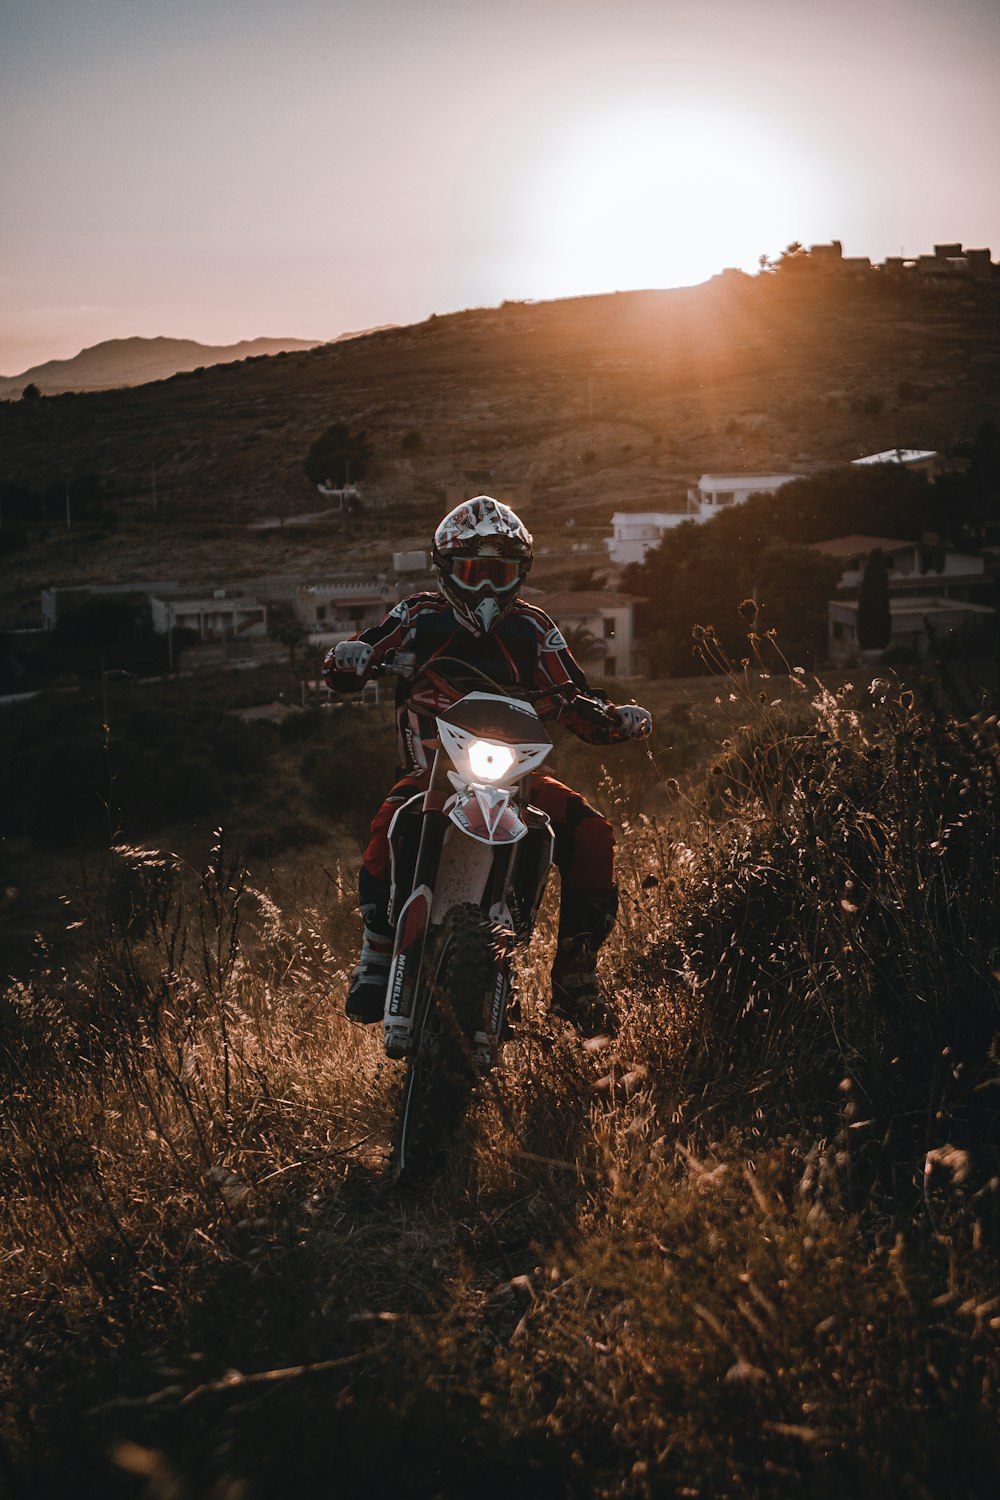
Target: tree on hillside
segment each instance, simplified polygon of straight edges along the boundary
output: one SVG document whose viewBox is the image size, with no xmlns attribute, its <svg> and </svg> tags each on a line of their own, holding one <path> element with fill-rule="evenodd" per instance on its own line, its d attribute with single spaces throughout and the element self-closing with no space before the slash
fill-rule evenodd
<svg viewBox="0 0 1000 1500">
<path fill-rule="evenodd" d="M 39 388 L 35 383 L 31 382 L 23 388 L 21 399 L 27 403 L 36 402 L 41 399 L 41 393 Z"/>
<path fill-rule="evenodd" d="M 586 626 L 581 624 L 569 627 L 563 633 L 568 647 L 573 656 L 581 663 L 591 662 L 605 655 L 604 643 Z"/>
<path fill-rule="evenodd" d="M 326 429 L 310 446 L 304 464 L 305 472 L 313 484 L 331 483 L 339 488 L 364 478 L 373 457 L 373 448 L 364 431 L 354 433 L 344 423 L 335 423 Z"/>
<path fill-rule="evenodd" d="M 883 650 L 888 646 L 891 633 L 891 619 L 889 599 L 888 573 L 882 551 L 876 547 L 867 558 L 861 581 L 857 617 L 858 646 L 862 650 Z"/>
<path fill-rule="evenodd" d="M 955 445 L 949 452 L 950 459 L 964 461 L 964 471 L 939 474 L 933 485 L 937 513 L 928 529 L 949 537 L 960 545 L 987 540 L 1000 518 L 1000 431 L 990 423 L 985 423 L 970 441 Z"/>
<path fill-rule="evenodd" d="M 775 629 L 779 649 L 796 663 L 811 667 L 825 654 L 827 635 L 827 602 L 836 592 L 840 563 L 809 546 L 778 541 L 762 549 L 758 560 L 755 577 L 755 594 L 760 610 L 757 631 Z"/>
</svg>

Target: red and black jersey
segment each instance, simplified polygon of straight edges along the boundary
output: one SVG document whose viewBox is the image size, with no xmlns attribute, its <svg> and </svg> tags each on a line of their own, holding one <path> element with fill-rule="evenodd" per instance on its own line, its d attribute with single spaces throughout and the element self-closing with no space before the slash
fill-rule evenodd
<svg viewBox="0 0 1000 1500">
<path fill-rule="evenodd" d="M 615 708 L 592 690 L 557 626 L 543 611 L 519 599 L 493 631 L 477 635 L 460 618 L 442 593 L 421 593 L 400 601 L 381 623 L 353 637 L 372 646 L 374 652 L 367 674 L 337 671 L 332 649 L 323 664 L 326 683 L 338 694 L 360 690 L 370 672 L 390 650 L 412 654 L 417 669 L 437 657 L 449 657 L 477 669 L 502 688 L 540 690 L 574 688 L 577 693 L 536 702 L 535 707 L 543 719 L 556 719 L 586 743 L 615 744 L 625 739 Z M 423 743 L 434 736 L 433 716 L 455 700 L 424 680 L 414 685 L 398 678 L 396 694 L 400 764 L 408 770 L 425 768 L 428 762 Z M 588 700 L 589 713 L 574 708 L 573 696 Z M 594 712 L 597 703 L 604 711 Z"/>
</svg>

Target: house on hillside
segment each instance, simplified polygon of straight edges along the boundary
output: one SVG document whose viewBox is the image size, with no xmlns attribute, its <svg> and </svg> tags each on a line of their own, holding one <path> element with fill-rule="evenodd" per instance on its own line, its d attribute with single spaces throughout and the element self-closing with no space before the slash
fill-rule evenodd
<svg viewBox="0 0 1000 1500">
<path fill-rule="evenodd" d="M 642 601 L 635 596 L 598 591 L 567 591 L 548 593 L 527 589 L 521 594 L 525 601 L 545 611 L 559 627 L 584 669 L 607 678 L 629 677 L 635 675 L 634 645 L 634 606 Z"/>
<path fill-rule="evenodd" d="M 707 521 L 727 508 L 742 504 L 754 493 L 773 493 L 801 476 L 792 474 L 744 473 L 720 473 L 716 474 L 703 474 L 695 486 L 688 491 L 689 515 L 691 519 L 701 522 Z"/>
<path fill-rule="evenodd" d="M 393 552 L 392 567 L 394 572 L 407 589 L 411 589 L 426 579 L 429 585 L 434 576 L 430 554 L 423 549 Z"/>
<path fill-rule="evenodd" d="M 989 275 L 993 268 L 990 248 L 965 249 L 960 241 L 934 245 L 934 255 L 921 255 L 916 258 L 915 269 L 920 278 L 933 283 L 954 282 L 970 277 Z"/>
<path fill-rule="evenodd" d="M 939 454 L 934 450 L 920 450 L 897 448 L 862 457 L 852 461 L 853 466 L 864 467 L 883 464 L 893 464 L 902 466 L 912 472 L 923 473 L 930 477 L 935 477 L 941 470 Z"/>
<path fill-rule="evenodd" d="M 890 594 L 894 596 L 926 594 L 955 599 L 990 602 L 995 582 L 987 572 L 984 558 L 977 553 L 960 551 L 942 546 L 935 540 L 925 539 L 919 542 L 859 534 L 851 534 L 813 545 L 815 550 L 838 560 L 843 568 L 838 585 L 844 594 L 851 596 L 857 593 L 867 559 L 876 549 L 882 552 L 889 578 Z"/>
<path fill-rule="evenodd" d="M 176 629 L 192 630 L 205 642 L 258 639 L 267 637 L 268 607 L 254 595 L 238 589 L 219 588 L 214 590 L 185 590 L 149 596 L 153 627 L 158 633 L 167 634 Z"/>
<path fill-rule="evenodd" d="M 164 594 L 177 590 L 177 582 L 157 581 L 114 584 L 97 584 L 81 586 L 53 587 L 41 591 L 42 629 L 51 631 L 55 629 L 61 620 L 65 620 L 95 600 L 111 598 L 132 600 L 145 611 L 148 607 L 147 602 L 151 594 Z"/>
<path fill-rule="evenodd" d="M 985 630 L 996 618 L 996 611 L 987 605 L 930 595 L 890 596 L 891 632 L 887 650 L 908 650 L 918 657 Z M 828 605 L 829 655 L 832 662 L 840 665 L 858 655 L 857 620 L 859 600 L 831 600 Z"/>
<path fill-rule="evenodd" d="M 703 523 L 726 509 L 744 503 L 753 493 L 773 493 L 799 476 L 790 474 L 746 473 L 734 474 L 702 474 L 696 485 L 688 490 L 687 511 L 615 512 L 612 517 L 612 536 L 604 539 L 610 561 L 615 567 L 644 562 L 647 554 L 661 543 L 667 533 L 688 521 Z"/>
<path fill-rule="evenodd" d="M 296 620 L 312 635 L 333 641 L 351 636 L 379 622 L 397 602 L 398 594 L 396 587 L 384 578 L 364 579 L 355 577 L 325 580 L 314 584 L 301 584 L 292 603 Z"/>
<path fill-rule="evenodd" d="M 829 659 L 840 664 L 856 655 L 858 599 L 864 568 L 871 553 L 881 551 L 888 575 L 891 633 L 888 649 L 906 649 L 919 656 L 947 642 L 980 630 L 997 615 L 992 603 L 996 586 L 981 555 L 949 549 L 928 538 L 918 542 L 852 533 L 815 545 L 815 550 L 841 562 L 840 585 L 842 597 L 827 602 Z"/>
<path fill-rule="evenodd" d="M 647 553 L 658 546 L 667 532 L 692 518 L 687 511 L 677 512 L 615 512 L 612 517 L 612 537 L 604 539 L 610 562 L 619 567 L 644 561 Z"/>
</svg>

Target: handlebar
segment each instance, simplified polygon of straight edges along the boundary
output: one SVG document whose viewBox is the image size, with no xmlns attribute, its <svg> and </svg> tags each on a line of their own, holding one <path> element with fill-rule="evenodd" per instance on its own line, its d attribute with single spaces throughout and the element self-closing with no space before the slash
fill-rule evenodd
<svg viewBox="0 0 1000 1500">
<path fill-rule="evenodd" d="M 412 678 L 417 675 L 416 664 L 416 658 L 414 653 L 395 650 L 386 653 L 380 661 L 372 665 L 368 670 L 368 676 L 373 677 L 381 677 L 393 675 L 405 678 Z"/>
<path fill-rule="evenodd" d="M 483 670 L 461 659 L 444 655 L 434 657 L 418 667 L 414 653 L 400 650 L 388 651 L 369 671 L 371 677 L 396 676 L 415 683 L 420 677 L 444 679 L 444 686 L 455 686 L 448 681 L 448 668 L 458 669 L 454 673 L 472 677 L 499 696 L 514 697 L 533 705 L 543 700 L 560 698 L 573 703 L 574 711 L 595 723 L 606 722 L 613 706 L 583 692 L 572 682 L 535 689 L 498 683 Z"/>
</svg>

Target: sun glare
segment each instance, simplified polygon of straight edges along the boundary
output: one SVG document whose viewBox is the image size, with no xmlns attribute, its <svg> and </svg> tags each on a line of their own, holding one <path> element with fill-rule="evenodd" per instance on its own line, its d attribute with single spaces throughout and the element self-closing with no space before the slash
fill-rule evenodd
<svg viewBox="0 0 1000 1500">
<path fill-rule="evenodd" d="M 637 107 L 593 115 L 540 164 L 527 213 L 528 227 L 547 294 L 698 283 L 728 264 L 754 270 L 761 252 L 771 253 L 802 233 L 799 226 L 814 216 L 818 185 L 792 141 L 733 110 L 699 105 Z"/>
</svg>

